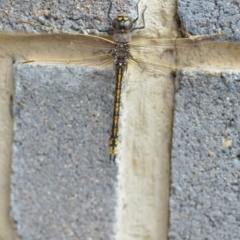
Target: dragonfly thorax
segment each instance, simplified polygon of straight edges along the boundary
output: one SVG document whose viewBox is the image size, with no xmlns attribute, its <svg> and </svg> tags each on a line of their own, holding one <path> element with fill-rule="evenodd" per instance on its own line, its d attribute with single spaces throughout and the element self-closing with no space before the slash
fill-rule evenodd
<svg viewBox="0 0 240 240">
<path fill-rule="evenodd" d="M 114 59 L 114 66 L 116 70 L 120 68 L 123 70 L 126 70 L 127 68 L 128 63 L 128 59 L 131 58 L 131 52 L 130 54 L 129 43 L 117 42 L 112 50 L 112 55 Z"/>
<path fill-rule="evenodd" d="M 126 13 L 120 13 L 120 15 L 119 13 L 115 19 L 114 19 L 112 23 L 112 27 L 115 32 L 119 32 L 126 33 L 131 31 L 133 27 L 133 22 Z"/>
</svg>

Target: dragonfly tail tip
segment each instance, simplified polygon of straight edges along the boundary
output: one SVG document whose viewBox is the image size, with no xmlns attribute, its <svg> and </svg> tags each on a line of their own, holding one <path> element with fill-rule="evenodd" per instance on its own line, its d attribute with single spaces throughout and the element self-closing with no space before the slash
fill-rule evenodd
<svg viewBox="0 0 240 240">
<path fill-rule="evenodd" d="M 111 163 L 115 163 L 116 161 L 115 162 L 116 158 L 116 154 L 110 154 L 109 159 L 110 164 Z"/>
</svg>

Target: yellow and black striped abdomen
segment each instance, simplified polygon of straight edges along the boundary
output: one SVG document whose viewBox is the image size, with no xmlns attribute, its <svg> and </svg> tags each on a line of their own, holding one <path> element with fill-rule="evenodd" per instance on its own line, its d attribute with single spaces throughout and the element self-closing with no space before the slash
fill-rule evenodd
<svg viewBox="0 0 240 240">
<path fill-rule="evenodd" d="M 115 95 L 114 106 L 113 117 L 112 128 L 110 138 L 109 148 L 110 154 L 110 161 L 115 161 L 116 156 L 118 149 L 118 136 L 119 118 L 120 109 L 121 99 L 121 92 L 123 75 L 123 71 L 124 71 L 122 67 L 118 67 L 116 70 L 116 80 Z"/>
</svg>

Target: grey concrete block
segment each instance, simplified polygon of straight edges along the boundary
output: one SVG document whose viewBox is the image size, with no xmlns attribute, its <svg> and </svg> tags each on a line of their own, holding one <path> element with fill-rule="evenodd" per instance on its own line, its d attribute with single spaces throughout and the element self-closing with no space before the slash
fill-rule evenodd
<svg viewBox="0 0 240 240">
<path fill-rule="evenodd" d="M 12 213 L 20 239 L 28 240 L 65 239 L 112 239 L 115 213 L 116 198 L 115 194 L 116 176 L 117 172 L 116 165 L 111 165 L 108 161 L 108 144 L 113 104 L 113 73 L 77 67 L 62 66 L 20 65 L 15 68 L 16 88 L 14 106 L 14 116 L 15 124 L 13 150 L 11 199 Z"/>
<path fill-rule="evenodd" d="M 223 73 L 218 76 L 214 77 L 194 73 L 184 72 L 180 77 L 180 88 L 176 94 L 176 103 L 173 132 L 172 165 L 172 185 L 170 205 L 171 218 L 170 221 L 170 231 L 169 235 L 171 240 L 193 239 L 195 240 L 212 239 L 238 240 L 240 235 L 240 217 L 239 213 L 240 205 L 239 199 L 240 183 L 240 151 L 239 147 L 240 141 L 240 102 L 239 98 L 240 94 L 240 73 Z"/>
<path fill-rule="evenodd" d="M 96 25 L 101 29 L 106 29 L 109 25 L 109 21 L 106 13 L 108 12 L 110 4 L 109 0 L 103 1 L 74 0 L 70 1 L 46 1 L 42 0 L 22 1 L 21 0 L 7 1 L 2 0 L 0 3 L 0 17 L 1 21 L 0 26 L 0 30 L 9 31 L 9 30 L 33 32 L 34 31 L 41 32 L 44 30 L 36 26 L 31 26 L 21 23 L 20 20 L 28 21 L 46 26 L 51 26 L 59 30 L 70 33 L 76 33 L 83 32 L 87 33 L 92 32 L 96 32 Z M 137 15 L 136 7 L 137 1 L 130 0 L 119 2 L 113 1 L 112 11 L 110 16 L 114 18 L 118 12 L 127 11 L 134 19 Z M 50 28 L 43 31 L 51 32 Z"/>
<path fill-rule="evenodd" d="M 172 159 L 172 176 L 170 206 L 170 226 L 169 239 L 174 240 L 231 239 L 238 240 L 240 235 L 239 206 L 239 176 L 240 172 L 239 153 L 239 140 L 240 115 L 239 100 L 240 88 L 239 84 L 240 78 L 240 73 L 223 72 L 213 76 L 198 72 L 184 72 L 179 76 L 180 86 L 176 94 L 176 103 L 174 117 Z M 190 34 L 207 34 L 225 32 L 228 40 L 239 40 L 239 1 L 198 1 L 178 0 L 178 13 L 182 22 L 183 29 Z M 215 61 L 222 61 L 218 57 Z M 210 66 L 214 66 L 214 61 Z"/>
<path fill-rule="evenodd" d="M 240 7 L 240 1 L 238 0 L 233 1 L 219 0 L 218 1 L 212 0 L 203 0 L 199 1 L 187 0 L 178 0 L 178 12 L 182 25 L 183 29 L 187 32 L 193 35 L 197 35 L 217 33 L 223 32 L 227 35 L 227 39 L 232 40 L 240 40 L 240 30 L 239 32 L 240 24 L 240 15 L 239 11 Z"/>
<path fill-rule="evenodd" d="M 86 73 L 82 78 L 87 80 L 82 84 L 73 79 L 82 71 L 67 67 L 60 69 L 52 67 L 37 67 L 33 70 L 26 66 L 20 66 L 16 73 L 16 96 L 14 120 L 16 124 L 14 142 L 12 189 L 12 215 L 16 224 L 18 235 L 22 239 L 112 239 L 116 202 L 115 203 L 116 167 L 108 164 L 108 144 L 112 107 L 108 102 L 113 103 L 113 98 L 103 100 L 106 105 L 102 104 L 102 97 L 95 97 L 96 93 L 113 97 L 113 86 L 92 84 L 99 79 L 100 72 L 92 70 Z M 29 32 L 35 30 L 39 31 L 41 28 L 18 24 L 17 20 L 22 19 L 40 23 L 46 26 L 51 25 L 64 31 L 77 33 L 79 29 L 93 28 L 90 16 L 86 22 L 90 23 L 90 27 L 77 17 L 74 19 L 66 17 L 66 12 L 56 18 L 49 13 L 44 17 L 45 11 L 38 8 L 26 16 L 25 9 L 32 9 L 24 5 L 24 12 L 13 15 L 12 24 L 9 24 L 9 29 L 25 30 Z M 71 3 L 64 3 L 58 6 L 64 10 L 71 9 Z M 103 12 L 106 19 L 107 8 L 102 12 L 99 6 L 96 12 L 99 18 Z M 138 231 L 138 227 L 133 220 L 133 225 Z M 136 235 L 131 229 L 130 234 Z M 92 96 L 85 94 L 93 92 Z M 103 119 L 109 119 L 106 124 Z M 154 207 L 150 210 L 157 212 Z M 162 218 L 167 221 L 165 214 Z M 116 10 L 123 10 L 114 6 Z M 151 235 L 156 235 L 152 230 Z M 113 75 L 109 78 L 113 81 Z M 83 9 L 81 14 L 86 13 Z M 166 207 L 163 211 L 168 212 Z M 41 15 L 35 17 L 34 14 Z M 52 56 L 49 49 L 50 58 Z M 41 82 L 39 87 L 37 82 Z M 123 229 L 128 232 L 128 228 Z M 128 214 L 132 212 L 128 210 Z"/>
<path fill-rule="evenodd" d="M 102 74 L 97 71 L 85 73 L 83 79 L 90 77 L 87 81 L 88 86 L 82 88 L 82 83 L 73 80 L 79 72 L 75 68 L 67 67 L 63 71 L 50 67 L 38 67 L 34 70 L 25 65 L 18 68 L 16 72 L 17 85 L 15 116 L 16 123 L 13 162 L 12 211 L 20 237 L 24 239 L 92 239 L 111 239 L 113 229 L 115 200 L 114 195 L 116 168 L 104 162 L 108 157 L 107 149 L 111 119 L 112 105 L 104 106 L 103 102 L 109 104 L 113 102 L 112 96 L 113 88 L 112 84 L 108 93 L 102 85 L 94 85 L 92 90 L 91 85 L 94 81 L 94 74 Z M 236 202 L 237 196 L 236 190 L 238 185 L 235 178 L 231 176 L 231 168 L 229 158 L 231 152 L 230 147 L 223 148 L 224 153 L 217 143 L 231 145 L 231 150 L 236 142 L 231 141 L 232 135 L 227 135 L 222 138 L 215 138 L 216 130 L 204 130 L 206 126 L 220 125 L 223 129 L 226 124 L 220 124 L 217 113 L 215 118 L 209 113 L 210 117 L 194 129 L 194 125 L 202 116 L 197 115 L 197 109 L 193 115 L 191 105 L 199 107 L 189 95 L 179 95 L 189 88 L 184 75 L 177 100 L 173 143 L 172 186 L 170 232 L 171 239 L 201 239 L 205 236 L 211 239 L 237 239 L 238 230 L 234 231 L 238 223 L 237 216 L 233 212 L 239 207 Z M 18 23 L 19 19 L 33 21 L 47 26 L 51 25 L 64 31 L 75 33 L 95 28 L 92 23 L 92 19 L 101 27 L 106 26 L 107 21 L 106 14 L 108 7 L 108 3 L 97 2 L 93 5 L 85 4 L 89 1 L 81 1 L 81 6 L 77 1 L 53 3 L 49 6 L 44 2 L 35 1 L 30 3 L 15 2 L 1 2 L 1 17 L 2 21 L 1 30 L 11 30 L 42 31 L 37 27 L 32 27 Z M 234 39 L 238 39 L 238 15 L 235 11 L 238 7 L 237 3 L 231 10 L 224 10 L 220 7 L 215 9 L 208 7 L 213 2 L 179 1 L 179 12 L 182 17 L 185 30 L 192 34 L 205 34 L 225 31 L 229 37 L 234 33 Z M 204 100 L 211 93 L 202 92 L 213 88 L 206 84 L 201 88 L 192 82 L 195 101 L 202 101 L 205 106 L 215 110 L 215 105 Z M 204 146 L 202 138 L 208 134 L 212 144 L 213 151 L 209 151 L 208 145 Z M 94 96 L 86 97 L 86 93 L 93 92 L 97 89 L 104 95 L 99 97 Z M 220 89 L 213 79 L 208 78 L 209 84 L 213 80 L 214 94 Z M 44 84 L 34 89 L 35 84 L 29 79 L 42 81 Z M 52 73 L 51 82 L 46 82 L 47 76 Z M 188 101 L 187 107 L 181 106 L 181 101 Z M 237 172 L 236 154 L 233 172 Z M 227 0 L 220 5 L 228 8 Z M 210 164 L 202 164 L 202 159 L 208 162 L 208 155 Z M 62 96 L 67 96 L 62 107 Z M 81 165 L 75 161 L 81 156 Z M 198 75 L 193 74 L 190 78 L 197 79 Z M 45 74 L 45 77 L 37 77 L 37 74 Z M 81 97 L 84 104 L 82 109 L 80 102 Z M 202 168 L 210 174 L 201 173 Z M 231 134 L 235 130 L 234 126 L 231 131 L 226 133 Z M 54 85 L 52 92 L 47 88 Z M 189 135 L 182 135 L 181 129 Z M 224 90 L 223 96 L 229 92 Z M 220 84 L 222 90 L 225 84 Z M 98 118 L 104 115 L 102 121 Z M 50 69 L 45 73 L 44 68 Z M 108 99 L 104 99 L 105 92 Z M 221 19 L 219 23 L 215 18 Z M 207 114 L 207 109 L 202 111 Z M 186 121 L 185 116 L 190 116 Z M 210 202 L 210 197 L 215 200 Z M 209 201 L 212 208 L 208 206 Z M 209 188 L 204 188 L 210 184 Z"/>
</svg>

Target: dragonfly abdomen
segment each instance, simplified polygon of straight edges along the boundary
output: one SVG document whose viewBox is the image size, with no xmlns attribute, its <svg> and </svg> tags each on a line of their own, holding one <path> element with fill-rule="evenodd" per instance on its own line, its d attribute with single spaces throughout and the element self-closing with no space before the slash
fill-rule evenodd
<svg viewBox="0 0 240 240">
<path fill-rule="evenodd" d="M 116 80 L 115 95 L 114 106 L 113 117 L 112 128 L 110 138 L 109 148 L 110 154 L 110 159 L 111 161 L 115 161 L 116 155 L 118 151 L 118 136 L 119 122 L 119 118 L 121 99 L 121 93 L 123 74 L 124 69 L 123 67 L 119 67 L 117 68 L 116 69 Z"/>
<path fill-rule="evenodd" d="M 110 154 L 110 160 L 115 161 L 116 155 L 118 151 L 118 135 L 119 121 L 119 117 L 121 101 L 121 96 L 122 82 L 124 71 L 126 71 L 127 70 L 128 60 L 131 56 L 129 48 L 129 44 L 126 42 L 117 42 L 112 50 L 112 55 L 114 59 L 114 63 L 116 78 L 115 96 L 113 118 L 112 127 L 109 146 Z M 126 34 L 120 34 L 123 36 Z"/>
</svg>

